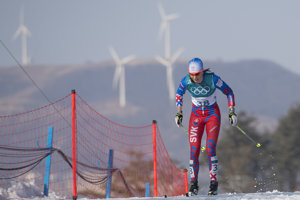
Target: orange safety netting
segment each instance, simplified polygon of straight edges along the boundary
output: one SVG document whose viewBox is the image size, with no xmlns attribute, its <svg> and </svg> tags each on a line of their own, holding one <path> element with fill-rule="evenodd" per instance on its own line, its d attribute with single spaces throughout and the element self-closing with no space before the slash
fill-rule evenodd
<svg viewBox="0 0 300 200">
<path fill-rule="evenodd" d="M 141 127 L 130 127 L 118 124 L 104 117 L 88 105 L 78 94 L 70 94 L 65 97 L 49 105 L 20 114 L 7 116 L 0 116 L 0 187 L 3 192 L 21 183 L 28 183 L 18 192 L 20 197 L 43 196 L 46 157 L 51 155 L 51 164 L 49 188 L 49 192 L 68 198 L 74 195 L 73 162 L 73 148 L 75 144 L 76 156 L 76 191 L 78 195 L 96 198 L 105 198 L 107 178 L 112 173 L 111 197 L 145 196 L 145 184 L 150 182 L 150 196 L 154 196 L 153 128 L 152 124 Z M 185 178 L 184 171 L 177 168 L 172 161 L 163 143 L 158 126 L 156 130 L 157 188 L 157 196 L 173 196 L 185 194 Z M 72 95 L 75 97 L 76 116 L 75 125 L 75 142 L 72 144 Z M 47 148 L 48 127 L 53 127 L 53 144 L 52 148 Z M 113 168 L 108 169 L 109 150 L 113 149 Z"/>
</svg>

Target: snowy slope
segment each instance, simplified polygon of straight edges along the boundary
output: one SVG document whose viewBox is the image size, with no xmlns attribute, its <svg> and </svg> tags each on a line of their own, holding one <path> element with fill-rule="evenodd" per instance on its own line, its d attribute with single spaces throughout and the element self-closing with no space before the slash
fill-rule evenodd
<svg viewBox="0 0 300 200">
<path fill-rule="evenodd" d="M 130 198 L 128 199 L 135 200 L 145 200 L 149 199 L 162 200 L 177 200 L 181 199 L 190 200 L 300 200 L 300 192 L 288 193 L 290 192 L 284 192 L 272 191 L 274 192 L 258 193 L 254 193 L 242 194 L 244 193 L 236 194 L 222 194 L 215 196 L 200 195 L 193 197 L 188 197 L 182 196 L 176 197 L 172 197 L 164 198 L 166 197 L 148 198 Z M 89 199 L 82 198 L 82 200 L 87 200 Z M 117 200 L 117 198 L 114 198 L 114 200 Z"/>
<path fill-rule="evenodd" d="M 258 193 L 250 193 L 246 194 L 242 193 L 238 194 L 220 194 L 216 196 L 199 195 L 194 197 L 187 197 L 183 196 L 175 197 L 167 197 L 169 198 L 162 197 L 152 198 L 154 197 L 144 198 L 126 198 L 129 200 L 145 200 L 149 199 L 162 200 L 178 200 L 182 199 L 189 200 L 300 200 L 300 192 L 284 192 L 272 191 L 274 192 Z M 60 199 L 60 197 L 56 197 L 58 196 L 52 194 L 47 198 L 28 198 L 36 200 L 41 199 L 46 200 L 55 199 Z M 77 199 L 84 200 L 88 200 L 90 199 L 84 198 L 79 198 Z M 120 200 L 123 198 L 113 198 L 113 200 Z"/>
<path fill-rule="evenodd" d="M 132 200 L 146 200 L 150 199 L 161 200 L 178 200 L 182 199 L 189 200 L 300 200 L 300 191 L 294 192 L 284 192 L 272 191 L 274 192 L 256 193 L 230 193 L 220 194 L 216 196 L 208 196 L 203 194 L 193 197 L 178 196 L 176 197 L 159 197 L 155 198 L 151 197 L 145 198 L 147 197 L 141 198 L 127 198 L 125 199 Z M 0 186 L 0 200 L 12 199 L 35 200 L 46 200 L 67 199 L 66 197 L 58 196 L 54 192 L 50 192 L 49 197 L 43 197 L 42 192 L 32 183 L 19 183 L 21 182 L 13 184 L 10 188 L 5 190 Z M 83 197 L 79 197 L 78 200 L 90 200 L 87 198 Z M 113 200 L 120 200 L 124 198 L 113 198 Z M 28 194 L 34 194 L 34 196 L 29 197 Z"/>
<path fill-rule="evenodd" d="M 180 199 L 184 199 L 188 200 L 192 199 L 199 200 L 299 200 L 300 198 L 300 192 L 296 192 L 292 193 L 284 192 L 272 191 L 274 192 L 258 193 L 248 193 L 230 194 L 220 194 L 216 196 L 199 195 L 195 197 L 178 197 L 166 198 L 168 199 L 172 199 L 176 200 Z M 166 199 L 164 198 L 154 198 L 157 199 Z"/>
</svg>

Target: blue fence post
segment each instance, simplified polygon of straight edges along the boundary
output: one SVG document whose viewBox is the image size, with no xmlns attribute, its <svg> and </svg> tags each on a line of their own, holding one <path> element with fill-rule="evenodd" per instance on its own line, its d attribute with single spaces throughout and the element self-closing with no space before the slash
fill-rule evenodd
<svg viewBox="0 0 300 200">
<path fill-rule="evenodd" d="M 150 197 L 150 183 L 148 182 L 146 183 L 145 192 L 145 197 Z"/>
<path fill-rule="evenodd" d="M 48 155 L 46 159 L 45 173 L 44 184 L 44 196 L 48 196 L 49 186 L 50 169 L 51 163 L 51 155 Z M 47 144 L 47 148 L 52 148 L 53 138 L 53 127 L 48 127 L 48 133 Z M 48 152 L 50 152 L 49 150 Z"/>
<path fill-rule="evenodd" d="M 111 188 L 112 177 L 112 173 L 110 170 L 108 173 L 107 185 L 106 190 L 106 198 L 110 198 Z M 110 148 L 109 153 L 108 168 L 111 169 L 113 168 L 113 157 L 114 151 L 111 149 Z"/>
</svg>

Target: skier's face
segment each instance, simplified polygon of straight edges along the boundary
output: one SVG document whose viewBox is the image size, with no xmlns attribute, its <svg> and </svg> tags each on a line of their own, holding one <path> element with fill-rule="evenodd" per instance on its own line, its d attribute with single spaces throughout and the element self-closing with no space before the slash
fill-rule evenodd
<svg viewBox="0 0 300 200">
<path fill-rule="evenodd" d="M 194 74 L 190 74 L 190 76 L 193 82 L 194 81 L 196 83 L 201 83 L 203 79 L 203 72 L 199 72 L 201 73 Z"/>
</svg>

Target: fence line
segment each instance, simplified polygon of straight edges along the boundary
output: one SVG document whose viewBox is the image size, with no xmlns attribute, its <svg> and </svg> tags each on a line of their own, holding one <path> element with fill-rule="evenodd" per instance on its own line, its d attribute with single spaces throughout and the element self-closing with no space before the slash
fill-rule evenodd
<svg viewBox="0 0 300 200">
<path fill-rule="evenodd" d="M 149 196 L 175 196 L 184 194 L 186 190 L 185 173 L 174 165 L 162 140 L 158 125 L 155 123 L 140 127 L 131 127 L 118 124 L 101 115 L 90 106 L 79 95 L 73 92 L 53 103 L 37 109 L 14 115 L 0 116 L 0 186 L 3 190 L 7 190 L 17 182 L 29 182 L 34 192 L 24 191 L 19 193 L 20 197 L 33 197 L 41 195 L 44 188 L 46 160 L 47 155 L 57 151 L 66 156 L 51 155 L 51 172 L 49 178 L 49 193 L 53 192 L 57 195 L 75 198 L 79 195 L 95 198 L 106 198 L 106 180 L 112 169 L 107 168 L 109 160 L 109 151 L 114 150 L 113 167 L 118 173 L 113 173 L 111 179 L 111 197 L 145 196 L 146 186 L 150 182 Z M 53 135 L 52 148 L 47 148 L 48 127 L 54 127 Z M 9 152 L 3 147 L 9 147 L 17 149 L 32 149 L 35 151 L 19 151 Z M 21 167 L 26 165 L 30 166 L 34 160 L 37 164 L 27 172 Z M 16 177 L 11 180 L 7 177 Z"/>
</svg>

